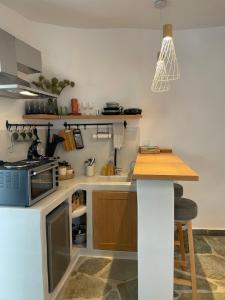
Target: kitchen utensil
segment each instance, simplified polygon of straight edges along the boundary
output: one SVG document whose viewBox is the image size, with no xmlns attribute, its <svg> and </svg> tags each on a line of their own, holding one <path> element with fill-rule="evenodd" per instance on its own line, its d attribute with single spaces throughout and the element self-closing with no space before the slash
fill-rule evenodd
<svg viewBox="0 0 225 300">
<path fill-rule="evenodd" d="M 53 157 L 57 146 L 58 144 L 64 141 L 64 138 L 58 135 L 54 134 L 53 133 L 52 142 L 50 142 L 50 128 L 49 126 L 47 134 L 47 138 L 45 154 L 48 157 Z"/>
<path fill-rule="evenodd" d="M 171 148 L 161 148 L 160 146 L 160 153 L 172 153 L 173 152 Z"/>
<path fill-rule="evenodd" d="M 107 106 L 103 108 L 102 114 L 105 115 L 115 115 L 122 114 L 123 112 L 123 107 L 121 106 Z"/>
<path fill-rule="evenodd" d="M 57 146 L 58 144 L 64 141 L 64 138 L 58 135 L 54 134 L 52 139 L 52 143 L 50 145 L 50 154 L 49 152 L 50 157 L 53 157 Z"/>
<path fill-rule="evenodd" d="M 135 115 L 143 113 L 142 112 L 142 110 L 138 108 L 128 108 L 130 109 L 125 109 L 123 113 L 126 115 Z"/>
<path fill-rule="evenodd" d="M 112 135 L 111 133 L 96 133 L 98 134 L 94 134 L 92 135 L 93 139 L 111 139 Z"/>
<path fill-rule="evenodd" d="M 69 129 L 64 129 L 66 130 L 61 130 L 59 133 L 59 137 L 60 135 L 63 139 L 64 138 L 63 144 L 64 148 L 64 150 L 69 151 L 74 150 L 75 148 L 75 142 L 74 137 L 73 130 Z"/>
<path fill-rule="evenodd" d="M 83 149 L 84 147 L 82 136 L 81 131 L 80 129 L 74 129 L 73 132 L 75 141 L 75 145 L 76 149 Z"/>
<path fill-rule="evenodd" d="M 78 233 L 80 234 L 76 234 L 76 235 L 73 241 L 74 241 L 75 244 L 81 244 L 85 243 L 86 239 L 86 233 Z"/>
<path fill-rule="evenodd" d="M 113 144 L 114 148 L 118 149 L 122 148 L 124 141 L 124 124 L 122 123 L 114 123 L 113 126 Z"/>
<path fill-rule="evenodd" d="M 109 107 L 114 108 L 112 107 L 116 108 L 120 106 L 121 105 L 117 102 L 106 102 L 106 107 Z"/>
</svg>

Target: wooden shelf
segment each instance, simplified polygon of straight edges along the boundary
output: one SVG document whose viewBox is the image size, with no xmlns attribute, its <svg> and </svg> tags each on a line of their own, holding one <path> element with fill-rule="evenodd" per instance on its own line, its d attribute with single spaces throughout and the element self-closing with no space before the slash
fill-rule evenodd
<svg viewBox="0 0 225 300">
<path fill-rule="evenodd" d="M 136 119 L 140 119 L 144 116 L 140 115 L 54 115 L 40 114 L 37 114 L 33 115 L 23 115 L 23 119 L 27 119 L 28 120 L 32 119 L 39 120 L 125 120 Z"/>
<path fill-rule="evenodd" d="M 87 212 L 87 210 L 86 206 L 82 205 L 80 206 L 72 212 L 72 218 L 77 218 L 81 216 Z"/>
<path fill-rule="evenodd" d="M 75 120 L 73 119 L 80 120 L 113 120 L 130 119 L 138 119 L 142 118 L 142 115 L 79 115 L 77 116 L 70 115 L 66 116 L 60 116 L 61 119 L 68 119 Z"/>
<path fill-rule="evenodd" d="M 40 120 L 38 119 L 43 120 L 56 120 L 60 119 L 60 116 L 56 115 L 44 114 L 33 114 L 28 115 L 23 115 L 23 119 L 31 120 L 29 119 L 38 120 L 36 119 Z"/>
</svg>

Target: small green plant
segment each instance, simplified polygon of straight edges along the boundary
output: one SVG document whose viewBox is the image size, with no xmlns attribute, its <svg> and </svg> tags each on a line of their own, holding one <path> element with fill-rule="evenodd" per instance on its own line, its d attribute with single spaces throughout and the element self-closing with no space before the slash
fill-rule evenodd
<svg viewBox="0 0 225 300">
<path fill-rule="evenodd" d="M 50 80 L 46 79 L 43 75 L 40 75 L 38 81 L 34 81 L 32 82 L 36 87 L 45 91 L 53 94 L 60 95 L 60 94 L 64 88 L 68 86 L 73 87 L 75 86 L 75 83 L 72 81 L 66 79 L 64 80 L 59 80 L 58 78 L 54 77 Z"/>
</svg>

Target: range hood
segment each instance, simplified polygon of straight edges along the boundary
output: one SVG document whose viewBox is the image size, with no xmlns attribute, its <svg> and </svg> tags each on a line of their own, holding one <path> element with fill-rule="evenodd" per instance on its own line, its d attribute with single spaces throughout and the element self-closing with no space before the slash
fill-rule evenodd
<svg viewBox="0 0 225 300">
<path fill-rule="evenodd" d="M 18 77 L 18 72 L 26 74 L 30 74 L 41 73 L 42 69 L 41 58 L 41 52 L 20 40 L 11 35 L 4 30 L 0 29 L 0 97 L 15 99 L 42 99 L 57 98 L 57 95 L 51 94 L 41 90 L 32 87 L 30 83 Z"/>
</svg>

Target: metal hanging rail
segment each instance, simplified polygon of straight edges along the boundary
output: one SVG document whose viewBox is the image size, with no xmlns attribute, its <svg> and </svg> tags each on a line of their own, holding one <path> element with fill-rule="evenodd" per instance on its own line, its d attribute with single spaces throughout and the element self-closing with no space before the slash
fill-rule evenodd
<svg viewBox="0 0 225 300">
<path fill-rule="evenodd" d="M 92 126 L 111 126 L 115 123 L 84 123 L 86 124 L 82 123 L 70 123 L 64 122 L 64 127 L 67 128 L 74 127 L 74 126 L 78 128 L 80 127 L 84 127 L 85 130 L 87 128 L 85 127 Z M 125 128 L 127 127 L 127 123 L 125 120 L 123 123 Z"/>
<path fill-rule="evenodd" d="M 7 119 L 6 124 L 6 129 L 8 130 L 12 127 L 47 127 L 49 128 L 54 126 L 53 124 L 49 122 L 44 124 L 30 123 L 9 123 Z M 64 122 L 64 127 L 67 128 L 74 127 L 74 126 L 78 128 L 80 127 L 84 127 L 84 129 L 89 126 L 111 126 L 115 123 L 110 122 L 112 123 L 70 123 Z M 125 128 L 127 127 L 127 123 L 125 120 L 123 123 Z"/>
<path fill-rule="evenodd" d="M 40 124 L 28 123 L 9 123 L 7 119 L 6 124 L 6 129 L 8 130 L 12 127 L 49 127 L 47 128 L 53 127 L 53 124 L 49 122 L 44 124 Z"/>
</svg>

